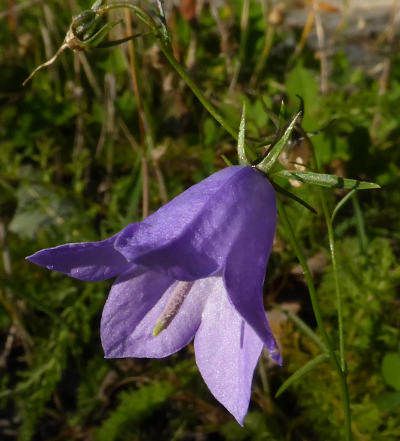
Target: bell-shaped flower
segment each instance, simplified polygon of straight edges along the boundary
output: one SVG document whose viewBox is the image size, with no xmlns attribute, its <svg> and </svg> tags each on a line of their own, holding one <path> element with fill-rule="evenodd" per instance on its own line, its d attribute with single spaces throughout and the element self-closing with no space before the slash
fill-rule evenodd
<svg viewBox="0 0 400 441">
<path fill-rule="evenodd" d="M 190 188 L 141 222 L 129 225 L 119 233 L 103 241 L 68 244 L 40 251 L 28 258 L 31 262 L 85 281 L 98 281 L 117 276 L 104 308 L 101 323 L 102 344 L 107 358 L 141 357 L 160 358 L 177 352 L 193 339 L 197 365 L 210 391 L 235 417 L 241 425 L 249 405 L 253 373 L 264 345 L 276 362 L 281 363 L 279 351 L 267 320 L 263 304 L 263 286 L 267 263 L 272 246 L 276 225 L 276 201 L 273 187 L 261 172 L 251 167 L 233 166 L 216 173 Z"/>
</svg>

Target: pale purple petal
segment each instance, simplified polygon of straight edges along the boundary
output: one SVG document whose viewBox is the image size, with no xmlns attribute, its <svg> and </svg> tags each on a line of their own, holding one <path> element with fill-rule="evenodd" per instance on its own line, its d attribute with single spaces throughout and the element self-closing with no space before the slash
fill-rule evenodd
<svg viewBox="0 0 400 441">
<path fill-rule="evenodd" d="M 152 358 L 158 358 L 165 357 L 180 350 L 191 341 L 200 323 L 204 303 L 210 291 L 208 279 L 199 280 L 195 282 L 176 316 L 168 327 L 155 338 L 152 334 L 153 330 L 170 297 L 176 286 L 177 282 L 164 274 L 153 271 L 136 268 L 120 276 L 114 284 L 104 309 L 101 324 L 101 335 L 103 347 L 107 358 L 141 357 Z"/>
<path fill-rule="evenodd" d="M 99 281 L 114 277 L 127 269 L 130 265 L 126 258 L 114 248 L 114 244 L 117 234 L 103 241 L 80 243 L 72 243 L 42 250 L 26 258 L 28 260 L 36 264 L 44 267 L 50 270 L 54 270 L 75 278 L 87 281 Z"/>
<path fill-rule="evenodd" d="M 137 264 L 165 273 L 178 280 L 193 280 L 220 273 L 230 249 L 240 235 L 243 229 L 252 229 L 254 221 L 259 226 L 264 225 L 267 220 L 263 218 L 266 210 L 259 210 L 259 206 L 268 206 L 270 184 L 258 171 L 250 167 L 233 166 L 223 170 L 211 176 L 198 184 L 191 187 L 145 220 L 141 222 L 137 228 L 128 227 L 122 231 L 115 245 L 116 249 Z M 261 211 L 263 216 L 260 220 L 257 216 Z M 247 257 L 252 257 L 249 250 Z M 252 214 L 254 207 L 257 213 Z M 267 193 L 267 200 L 263 199 Z"/>
<path fill-rule="evenodd" d="M 281 362 L 279 351 L 268 323 L 263 304 L 263 284 L 276 226 L 276 202 L 273 187 L 261 173 L 252 167 L 233 166 L 221 171 L 192 187 L 140 223 L 129 225 L 118 234 L 102 242 L 70 244 L 40 251 L 27 259 L 37 264 L 83 280 L 101 280 L 120 275 L 113 286 L 103 311 L 100 335 L 107 358 L 136 357 L 165 357 L 177 351 L 190 342 L 195 334 L 196 361 L 203 376 L 212 393 L 234 416 L 241 425 L 249 405 L 253 372 L 264 344 L 275 361 Z M 183 289 L 191 284 L 180 285 L 179 294 L 184 301 L 168 327 L 155 337 L 152 333 L 180 281 L 195 281 L 189 293 Z"/>
<path fill-rule="evenodd" d="M 251 393 L 251 387 L 254 370 L 263 347 L 263 343 L 256 333 L 243 319 L 229 302 L 222 278 L 213 278 L 214 284 L 212 292 L 208 298 L 204 311 L 201 324 L 196 334 L 194 344 L 197 364 L 205 382 L 216 399 L 222 403 L 241 425 L 248 409 Z"/>
<path fill-rule="evenodd" d="M 271 184 L 260 175 L 260 179 L 263 179 L 263 184 L 253 189 L 242 187 L 237 191 L 245 193 L 249 200 L 249 206 L 241 209 L 252 207 L 250 211 L 245 214 L 247 221 L 246 228 L 242 229 L 240 234 L 231 248 L 225 263 L 224 279 L 230 300 L 238 312 L 257 333 L 264 343 L 274 360 L 281 364 L 281 358 L 279 350 L 267 320 L 263 303 L 263 286 L 267 263 L 272 247 L 276 224 L 276 206 L 275 193 Z"/>
</svg>

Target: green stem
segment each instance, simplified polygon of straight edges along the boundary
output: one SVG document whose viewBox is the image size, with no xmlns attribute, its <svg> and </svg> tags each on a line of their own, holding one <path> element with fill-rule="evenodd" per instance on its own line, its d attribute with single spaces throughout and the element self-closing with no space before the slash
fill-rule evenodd
<svg viewBox="0 0 400 441">
<path fill-rule="evenodd" d="M 108 11 L 108 10 L 120 8 L 128 8 L 133 10 L 140 20 L 150 27 L 157 39 L 161 50 L 171 65 L 184 81 L 205 108 L 213 117 L 234 139 L 238 140 L 238 135 L 235 129 L 233 129 L 225 119 L 221 116 L 213 105 L 209 101 L 173 55 L 165 43 L 157 25 L 151 16 L 150 16 L 137 6 L 128 2 L 114 2 L 101 9 L 103 13 Z"/>
<path fill-rule="evenodd" d="M 333 360 L 336 358 L 331 342 L 328 336 L 323 323 L 322 317 L 316 295 L 315 287 L 312 278 L 307 262 L 297 242 L 293 229 L 291 225 L 285 208 L 279 198 L 277 198 L 278 211 L 284 227 L 289 236 L 289 239 L 303 270 L 305 279 L 309 290 L 313 310 L 322 339 Z"/>
<path fill-rule="evenodd" d="M 194 94 L 205 108 L 213 117 L 234 139 L 238 140 L 238 135 L 237 133 L 218 112 L 215 108 L 207 99 L 201 91 L 180 64 L 160 40 L 159 47 L 171 65 L 181 77 Z"/>
<path fill-rule="evenodd" d="M 341 388 L 341 392 L 344 409 L 345 420 L 346 440 L 352 441 L 351 422 L 351 415 L 349 395 L 345 372 L 343 372 L 338 358 L 336 355 L 330 339 L 325 329 L 319 305 L 316 294 L 315 286 L 312 277 L 311 273 L 306 260 L 297 242 L 293 229 L 291 225 L 284 206 L 278 197 L 277 203 L 278 207 L 279 215 L 297 257 L 302 267 L 310 295 L 313 310 L 322 339 L 327 349 L 334 367 L 338 374 Z"/>
<path fill-rule="evenodd" d="M 320 197 L 323 211 L 328 231 L 328 236 L 330 252 L 334 277 L 336 296 L 338 323 L 339 343 L 339 353 L 340 363 L 335 354 L 334 362 L 340 378 L 346 425 L 346 432 L 348 441 L 352 440 L 351 423 L 351 417 L 350 402 L 347 381 L 347 369 L 344 348 L 343 310 L 342 297 L 339 280 L 335 246 L 334 240 L 333 221 L 335 212 L 330 217 L 325 195 L 324 190 L 320 188 Z M 320 163 L 314 148 L 306 133 L 303 131 L 305 137 L 308 141 L 312 152 L 313 165 L 318 172 L 320 169 Z"/>
<path fill-rule="evenodd" d="M 335 287 L 338 323 L 339 343 L 340 364 L 341 370 L 345 376 L 347 373 L 347 369 L 344 348 L 344 338 L 342 294 L 340 287 L 335 247 L 333 225 L 333 219 L 335 214 L 335 211 L 330 215 L 323 188 L 319 189 L 319 193 L 324 216 L 328 231 L 328 237 Z M 320 168 L 320 164 L 315 150 L 310 140 L 308 140 L 311 148 L 313 159 L 313 165 L 319 173 Z"/>
<path fill-rule="evenodd" d="M 128 2 L 113 2 L 108 5 L 101 8 L 96 12 L 103 14 L 110 10 L 115 9 L 128 8 L 134 11 L 134 12 L 141 21 L 147 25 L 154 31 L 158 32 L 157 26 L 153 18 L 136 5 Z"/>
<path fill-rule="evenodd" d="M 347 370 L 344 349 L 344 338 L 343 315 L 343 306 L 342 297 L 339 280 L 335 246 L 334 237 L 333 225 L 331 217 L 329 214 L 328 207 L 322 190 L 321 188 L 320 192 L 322 208 L 327 226 L 328 232 L 328 236 L 331 259 L 335 285 L 336 297 L 338 319 L 339 349 L 341 369 L 345 374 Z"/>
</svg>

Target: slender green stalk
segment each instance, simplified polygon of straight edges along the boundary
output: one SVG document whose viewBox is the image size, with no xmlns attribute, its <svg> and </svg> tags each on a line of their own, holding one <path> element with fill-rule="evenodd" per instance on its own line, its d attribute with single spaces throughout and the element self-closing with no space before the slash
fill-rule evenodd
<svg viewBox="0 0 400 441">
<path fill-rule="evenodd" d="M 207 99 L 201 91 L 180 64 L 162 42 L 160 42 L 159 46 L 161 50 L 171 65 L 184 81 L 205 108 L 214 118 L 233 138 L 237 140 L 238 136 L 237 131 L 230 126 L 227 122 L 218 112 L 215 108 Z"/>
<path fill-rule="evenodd" d="M 321 196 L 321 202 L 326 224 L 327 224 L 329 245 L 333 271 L 336 295 L 338 322 L 339 344 L 340 364 L 342 370 L 345 374 L 347 370 L 344 349 L 344 339 L 343 316 L 343 304 L 338 273 L 338 269 L 336 257 L 336 252 L 334 238 L 334 233 L 333 228 L 332 219 L 329 213 L 328 207 L 322 190 L 320 190 Z"/>
<path fill-rule="evenodd" d="M 335 217 L 338 212 L 346 203 L 353 195 L 356 191 L 357 190 L 353 189 L 345 196 L 341 199 L 334 209 L 330 218 L 332 223 L 333 224 Z"/>
<path fill-rule="evenodd" d="M 157 38 L 158 40 L 159 47 L 171 65 L 184 81 L 205 108 L 213 117 L 234 139 L 238 140 L 238 134 L 236 130 L 232 128 L 226 120 L 222 117 L 197 86 L 171 52 L 171 51 L 164 42 L 157 25 L 151 17 L 135 5 L 129 2 L 114 2 L 102 9 L 105 12 L 110 9 L 123 8 L 127 8 L 132 9 L 139 19 L 149 26 Z"/>
<path fill-rule="evenodd" d="M 334 361 L 341 381 L 342 397 L 345 413 L 347 440 L 352 440 L 351 423 L 351 415 L 350 402 L 347 381 L 347 370 L 344 347 L 343 307 L 342 302 L 342 296 L 339 279 L 334 238 L 333 224 L 333 220 L 335 212 L 330 216 L 327 203 L 325 197 L 324 189 L 319 189 L 320 199 L 328 231 L 328 238 L 334 278 L 336 297 L 338 323 L 339 343 L 339 361 L 336 356 Z M 303 134 L 308 141 L 310 145 L 313 157 L 314 166 L 318 172 L 321 169 L 318 158 L 311 142 L 303 130 Z"/>
<path fill-rule="evenodd" d="M 134 4 L 127 1 L 125 2 L 113 2 L 108 5 L 103 7 L 98 10 L 98 13 L 104 14 L 110 10 L 115 9 L 128 8 L 134 11 L 138 18 L 144 23 L 150 27 L 154 31 L 158 31 L 157 26 L 152 17 L 142 10 L 141 8 Z"/>
<path fill-rule="evenodd" d="M 336 359 L 332 345 L 324 326 L 322 317 L 316 295 L 315 287 L 312 278 L 307 262 L 299 246 L 292 227 L 290 223 L 284 206 L 278 197 L 277 199 L 278 211 L 284 227 L 289 237 L 291 244 L 302 267 L 304 275 L 309 291 L 312 305 L 318 328 L 320 332 L 324 344 L 331 356 L 332 360 Z"/>
<path fill-rule="evenodd" d="M 340 382 L 342 398 L 344 408 L 346 432 L 346 441 L 352 441 L 351 422 L 351 417 L 350 402 L 345 372 L 341 368 L 339 360 L 336 355 L 330 339 L 325 329 L 319 305 L 316 294 L 315 286 L 306 260 L 297 242 L 293 229 L 291 225 L 284 206 L 278 198 L 277 202 L 278 206 L 279 215 L 297 257 L 302 267 L 309 292 L 313 310 L 317 323 L 318 328 L 325 346 L 326 346 L 332 362 L 338 374 Z"/>
<path fill-rule="evenodd" d="M 307 335 L 323 352 L 327 352 L 327 349 L 323 343 L 320 339 L 314 332 L 298 315 L 293 313 L 290 311 L 285 311 L 289 319 L 293 321 L 305 335 Z"/>
<path fill-rule="evenodd" d="M 344 345 L 343 309 L 342 300 L 342 296 L 339 279 L 334 238 L 333 223 L 333 219 L 335 214 L 335 211 L 330 215 L 323 188 L 319 189 L 319 193 L 324 216 L 328 231 L 328 237 L 335 287 L 338 323 L 339 343 L 340 365 L 343 375 L 346 375 L 347 371 L 345 356 Z M 320 170 L 320 166 L 318 158 L 311 142 L 308 138 L 306 133 L 304 132 L 306 138 L 310 145 L 313 157 L 314 166 L 318 172 Z"/>
</svg>

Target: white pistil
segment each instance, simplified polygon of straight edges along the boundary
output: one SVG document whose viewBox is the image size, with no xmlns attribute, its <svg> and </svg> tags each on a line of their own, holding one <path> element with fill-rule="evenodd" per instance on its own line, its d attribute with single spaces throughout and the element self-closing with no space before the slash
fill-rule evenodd
<svg viewBox="0 0 400 441">
<path fill-rule="evenodd" d="M 176 316 L 180 309 L 185 299 L 189 293 L 195 281 L 187 282 L 182 281 L 177 284 L 165 308 L 158 319 L 154 328 L 152 334 L 155 337 L 168 327 L 173 320 Z"/>
</svg>

